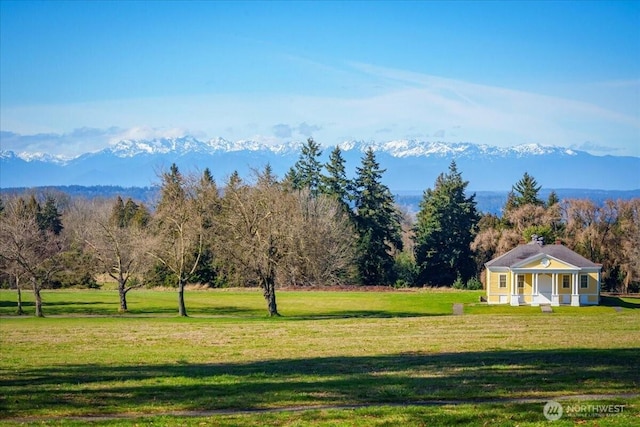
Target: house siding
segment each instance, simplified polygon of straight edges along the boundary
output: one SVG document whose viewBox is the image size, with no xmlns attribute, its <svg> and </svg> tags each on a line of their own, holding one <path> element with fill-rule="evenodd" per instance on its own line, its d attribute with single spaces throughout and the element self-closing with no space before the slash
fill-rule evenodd
<svg viewBox="0 0 640 427">
<path fill-rule="evenodd" d="M 580 294 L 596 294 L 598 291 L 597 287 L 598 275 L 597 273 L 580 273 L 580 276 L 588 276 L 588 284 L 587 288 L 582 288 L 581 286 L 580 277 L 579 280 L 578 286 L 578 290 Z"/>
<path fill-rule="evenodd" d="M 558 277 L 558 294 L 561 295 L 571 295 L 572 291 L 573 278 L 571 274 L 560 274 Z M 563 282 L 568 279 L 569 287 L 567 288 L 563 287 Z"/>
<path fill-rule="evenodd" d="M 487 294 L 488 294 L 487 302 L 491 304 L 495 304 L 506 303 L 507 299 L 510 294 L 511 284 L 511 272 L 493 272 L 489 271 L 488 276 L 488 282 L 486 286 L 488 290 Z M 506 287 L 500 289 L 500 276 L 505 274 L 506 278 Z M 505 301 L 501 301 L 500 295 L 504 297 Z"/>
</svg>

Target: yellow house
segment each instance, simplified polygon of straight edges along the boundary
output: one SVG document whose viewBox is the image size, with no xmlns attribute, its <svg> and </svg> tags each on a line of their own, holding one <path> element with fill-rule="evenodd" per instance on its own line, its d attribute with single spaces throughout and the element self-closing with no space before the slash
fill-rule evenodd
<svg viewBox="0 0 640 427">
<path fill-rule="evenodd" d="M 545 245 L 535 237 L 531 243 L 521 245 L 502 255 L 486 263 L 486 281 L 487 303 L 492 304 L 528 305 L 537 306 L 547 304 L 552 306 L 565 305 L 579 306 L 584 305 L 598 305 L 600 300 L 601 265 L 592 262 L 561 244 Z"/>
</svg>

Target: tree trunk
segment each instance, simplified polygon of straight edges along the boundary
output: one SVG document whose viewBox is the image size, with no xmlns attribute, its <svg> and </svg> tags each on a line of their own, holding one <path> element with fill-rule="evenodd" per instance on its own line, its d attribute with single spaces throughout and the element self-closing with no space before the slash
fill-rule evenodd
<svg viewBox="0 0 640 427">
<path fill-rule="evenodd" d="M 182 279 L 179 279 L 178 288 L 178 301 L 179 315 L 182 317 L 188 317 L 185 304 L 184 299 L 184 289 L 186 280 Z"/>
<path fill-rule="evenodd" d="M 270 276 L 263 279 L 263 293 L 264 297 L 267 302 L 269 315 L 270 317 L 279 316 L 281 315 L 278 312 L 277 307 L 275 289 L 275 277 Z"/>
<path fill-rule="evenodd" d="M 120 308 L 119 311 L 123 313 L 128 311 L 126 298 L 125 281 L 119 281 L 118 286 L 120 304 Z"/>
<path fill-rule="evenodd" d="M 22 303 L 21 292 L 20 288 L 17 288 L 17 315 L 23 315 L 24 313 L 24 311 L 22 307 Z"/>
<path fill-rule="evenodd" d="M 19 280 L 16 276 L 17 301 L 17 315 L 23 315 L 24 313 L 23 309 L 22 304 L 21 290 L 19 284 Z"/>
<path fill-rule="evenodd" d="M 40 287 L 35 279 L 32 279 L 34 295 L 35 297 L 35 316 L 38 317 L 44 317 L 42 310 L 42 301 L 40 293 Z"/>
</svg>

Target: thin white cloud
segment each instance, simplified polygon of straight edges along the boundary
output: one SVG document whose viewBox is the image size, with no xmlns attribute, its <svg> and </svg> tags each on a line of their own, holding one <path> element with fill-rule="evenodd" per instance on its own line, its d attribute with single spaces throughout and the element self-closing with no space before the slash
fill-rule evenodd
<svg viewBox="0 0 640 427">
<path fill-rule="evenodd" d="M 9 107 L 2 110 L 2 129 L 24 135 L 42 135 L 41 147 L 52 150 L 52 154 L 94 150 L 120 139 L 146 139 L 165 136 L 181 136 L 189 130 L 201 138 L 220 136 L 232 140 L 258 138 L 275 142 L 312 136 L 322 145 L 335 145 L 347 139 L 367 140 L 381 137 L 380 129 L 389 130 L 383 134 L 385 139 L 402 139 L 410 136 L 442 139 L 453 142 L 464 141 L 504 146 L 535 142 L 548 145 L 579 146 L 586 141 L 598 141 L 598 147 L 612 146 L 620 154 L 639 156 L 640 114 L 625 107 L 617 110 L 603 107 L 595 98 L 592 102 L 485 85 L 363 64 L 352 64 L 354 75 L 365 75 L 368 82 L 380 82 L 378 91 L 358 96 L 314 96 L 302 94 L 220 94 L 138 99 L 76 104 Z M 91 135 L 91 131 L 69 131 L 83 126 L 103 131 L 107 136 Z M 3 135 L 2 148 L 7 149 Z M 596 145 L 589 150 L 596 152 Z"/>
<path fill-rule="evenodd" d="M 144 140 L 166 138 L 179 138 L 188 135 L 194 135 L 189 130 L 182 128 L 155 128 L 147 126 L 139 126 L 127 129 L 117 133 L 110 138 L 109 143 L 113 144 L 123 140 Z"/>
<path fill-rule="evenodd" d="M 176 138 L 187 135 L 197 136 L 184 129 L 175 128 L 167 129 L 163 128 L 137 127 L 126 129 L 111 127 L 103 129 L 84 127 L 75 129 L 67 133 L 40 133 L 23 135 L 15 132 L 5 131 L 0 132 L 0 145 L 1 149 L 20 153 L 24 152 L 31 153 L 41 153 L 66 156 L 71 158 L 81 154 L 98 151 L 123 140 L 137 140 L 163 138 Z"/>
<path fill-rule="evenodd" d="M 103 129 L 84 127 L 75 129 L 67 133 L 38 133 L 25 135 L 14 132 L 3 131 L 0 135 L 0 145 L 3 150 L 8 150 L 16 152 L 40 153 L 72 157 L 84 153 L 97 151 L 105 147 L 111 139 L 117 139 L 122 134 L 123 130 L 116 127 L 111 127 Z"/>
<path fill-rule="evenodd" d="M 586 141 L 581 144 L 577 144 L 570 147 L 571 148 L 577 150 L 603 154 L 613 154 L 620 150 L 620 148 L 612 146 L 603 145 L 590 141 Z"/>
<path fill-rule="evenodd" d="M 352 63 L 353 67 L 360 70 L 400 84 L 429 92 L 432 96 L 431 100 L 445 104 L 461 114 L 476 107 L 480 109 L 494 109 L 504 111 L 522 111 L 529 115 L 547 116 L 559 113 L 575 115 L 586 115 L 627 125 L 640 129 L 640 120 L 637 114 L 624 114 L 606 109 L 592 103 L 505 88 L 483 85 L 440 77 L 358 63 Z M 603 86 L 620 87 L 637 87 L 640 81 L 636 80 L 602 83 Z"/>
</svg>

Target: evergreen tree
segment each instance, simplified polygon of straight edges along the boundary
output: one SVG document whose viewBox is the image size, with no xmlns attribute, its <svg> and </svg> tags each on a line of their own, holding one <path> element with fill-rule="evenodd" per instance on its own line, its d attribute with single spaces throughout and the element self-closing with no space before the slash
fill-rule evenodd
<svg viewBox="0 0 640 427">
<path fill-rule="evenodd" d="M 560 201 L 556 192 L 555 191 L 551 191 L 550 195 L 549 193 L 548 199 L 546 205 L 547 207 L 551 207 L 559 203 L 559 201 Z"/>
<path fill-rule="evenodd" d="M 203 186 L 214 185 L 215 181 L 211 172 L 209 168 L 208 167 L 203 171 L 203 175 L 202 175 L 200 184 Z"/>
<path fill-rule="evenodd" d="M 226 185 L 227 188 L 234 189 L 238 188 L 242 183 L 242 179 L 239 174 L 237 170 L 234 170 L 231 174 L 227 180 Z"/>
<path fill-rule="evenodd" d="M 320 191 L 338 201 L 342 207 L 344 211 L 350 213 L 351 194 L 353 187 L 352 181 L 348 179 L 346 175 L 345 160 L 340 149 L 337 145 L 330 155 L 329 160 L 325 165 L 328 175 L 321 176 Z"/>
<path fill-rule="evenodd" d="M 463 180 L 461 174 L 457 169 L 456 163 L 452 160 L 447 174 L 440 174 L 436 180 L 434 189 L 427 189 L 420 204 L 420 209 L 415 227 L 415 256 L 419 271 L 418 276 L 418 283 L 438 286 L 443 285 L 452 285 L 459 277 L 464 283 L 475 274 L 475 264 L 470 246 L 473 239 L 479 216 L 476 209 L 475 194 L 469 197 L 465 196 L 465 190 L 469 182 Z"/>
<path fill-rule="evenodd" d="M 149 224 L 151 220 L 151 214 L 147 207 L 143 204 L 136 205 L 135 211 L 129 222 L 128 226 L 135 226 L 143 228 Z"/>
<path fill-rule="evenodd" d="M 56 200 L 51 196 L 47 196 L 46 198 L 44 207 L 41 210 L 39 204 L 37 211 L 37 219 L 38 225 L 41 231 L 50 231 L 55 235 L 59 235 L 63 229 L 63 226 L 60 213 L 56 205 Z"/>
<path fill-rule="evenodd" d="M 149 223 L 151 216 L 147 208 L 143 205 L 138 205 L 130 198 L 128 198 L 125 204 L 120 196 L 118 196 L 112 208 L 110 219 L 110 223 L 120 228 L 126 228 L 131 226 L 144 227 Z"/>
<path fill-rule="evenodd" d="M 266 164 L 262 172 L 258 173 L 257 185 L 258 184 L 266 187 L 270 187 L 278 184 L 278 180 L 276 175 L 274 174 L 273 169 L 270 164 Z"/>
<path fill-rule="evenodd" d="M 112 208 L 112 211 L 110 219 L 111 223 L 118 227 L 123 228 L 126 226 L 125 215 L 124 203 L 121 197 L 118 196 Z"/>
<path fill-rule="evenodd" d="M 197 194 L 198 204 L 204 219 L 204 227 L 211 230 L 214 226 L 215 218 L 220 212 L 220 196 L 217 185 L 209 168 L 205 168 L 197 187 Z"/>
<path fill-rule="evenodd" d="M 513 190 L 512 190 L 508 192 L 507 199 L 503 209 L 503 213 L 506 213 L 515 210 L 517 207 L 516 201 L 516 197 Z"/>
<path fill-rule="evenodd" d="M 322 154 L 320 147 L 312 138 L 308 138 L 306 143 L 302 147 L 299 159 L 294 166 L 287 174 L 286 177 L 294 189 L 301 189 L 308 188 L 313 196 L 317 195 L 319 190 L 320 184 L 322 165 L 319 159 Z"/>
<path fill-rule="evenodd" d="M 539 206 L 544 205 L 543 201 L 538 198 L 538 194 L 541 188 L 535 179 L 526 172 L 525 172 L 522 179 L 517 182 L 512 188 L 512 195 L 511 208 L 515 207 L 516 208 L 528 204 Z"/>
<path fill-rule="evenodd" d="M 130 198 L 128 198 L 124 206 L 124 213 L 125 225 L 128 226 L 132 224 L 133 220 L 137 213 L 139 209 L 139 205 L 138 205 Z"/>
<path fill-rule="evenodd" d="M 218 233 L 221 209 L 222 209 L 220 193 L 212 174 L 209 168 L 205 168 L 196 189 L 197 197 L 197 206 L 203 221 L 204 242 L 200 259 L 200 263 L 194 273 L 189 278 L 190 282 L 204 284 L 211 286 L 216 286 L 220 285 L 217 261 L 214 250 L 214 242 L 219 238 Z"/>
<path fill-rule="evenodd" d="M 183 202 L 186 198 L 185 187 L 186 182 L 184 177 L 174 162 L 170 167 L 169 172 L 162 173 L 162 184 L 160 190 L 160 200 L 158 208 L 159 210 L 164 209 L 171 209 L 172 205 Z"/>
<path fill-rule="evenodd" d="M 388 187 L 381 183 L 381 178 L 385 170 L 381 169 L 376 160 L 373 149 L 369 148 L 362 159 L 361 167 L 356 168 L 355 193 L 355 222 L 358 235 L 357 250 L 357 264 L 361 282 L 366 285 L 387 284 L 394 282 L 393 273 L 394 259 L 392 253 L 393 249 L 400 250 L 402 247 L 400 215 L 394 204 L 394 199 Z"/>
</svg>

